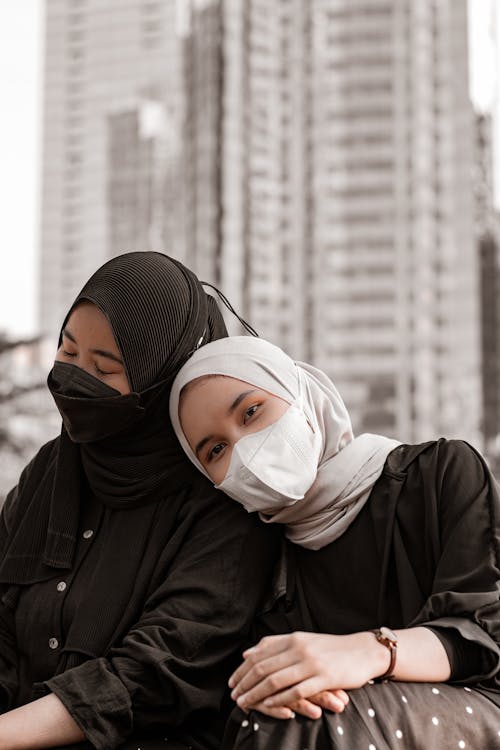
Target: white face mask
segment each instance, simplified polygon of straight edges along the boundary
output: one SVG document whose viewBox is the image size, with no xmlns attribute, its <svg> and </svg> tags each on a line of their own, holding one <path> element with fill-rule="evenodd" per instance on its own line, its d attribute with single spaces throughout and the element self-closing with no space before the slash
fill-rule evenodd
<svg viewBox="0 0 500 750">
<path fill-rule="evenodd" d="M 221 483 L 215 486 L 240 503 L 250 512 L 258 511 L 266 513 L 281 507 L 293 505 L 297 501 L 303 498 L 316 479 L 322 444 L 320 436 L 314 433 L 304 413 L 300 398 L 290 406 L 287 410 L 275 423 L 260 431 L 241 438 L 234 446 L 227 474 Z"/>
</svg>

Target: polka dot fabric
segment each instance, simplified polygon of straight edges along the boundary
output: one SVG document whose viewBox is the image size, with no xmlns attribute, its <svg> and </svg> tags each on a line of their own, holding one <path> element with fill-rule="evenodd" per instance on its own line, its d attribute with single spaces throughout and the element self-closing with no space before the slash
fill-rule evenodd
<svg viewBox="0 0 500 750">
<path fill-rule="evenodd" d="M 246 715 L 236 708 L 231 716 L 222 750 L 274 750 L 282 747 L 288 750 L 493 750 L 500 749 L 500 709 L 487 698 L 473 689 L 445 684 L 411 683 L 390 683 L 370 684 L 349 693 L 350 701 L 342 715 L 324 711 L 322 718 L 315 721 L 297 715 L 295 719 L 283 721 L 275 720 L 256 712 Z"/>
</svg>

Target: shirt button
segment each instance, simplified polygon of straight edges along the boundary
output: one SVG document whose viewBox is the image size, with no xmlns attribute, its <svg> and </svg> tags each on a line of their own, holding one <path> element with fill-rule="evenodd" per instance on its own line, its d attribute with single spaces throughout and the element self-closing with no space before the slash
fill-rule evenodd
<svg viewBox="0 0 500 750">
<path fill-rule="evenodd" d="M 83 538 L 87 540 L 88 539 L 90 539 L 93 535 L 94 531 L 92 529 L 88 529 L 83 532 Z"/>
<path fill-rule="evenodd" d="M 57 591 L 62 592 L 67 588 L 67 586 L 66 582 L 62 581 L 57 584 Z"/>
<path fill-rule="evenodd" d="M 52 637 L 51 639 L 50 637 L 48 644 L 49 644 L 49 648 L 53 650 L 57 649 L 59 645 L 58 639 L 54 637 Z"/>
</svg>

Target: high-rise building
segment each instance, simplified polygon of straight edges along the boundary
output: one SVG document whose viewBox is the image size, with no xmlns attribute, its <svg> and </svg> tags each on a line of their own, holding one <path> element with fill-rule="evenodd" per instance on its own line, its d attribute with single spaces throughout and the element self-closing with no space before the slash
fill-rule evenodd
<svg viewBox="0 0 500 750">
<path fill-rule="evenodd" d="M 481 297 L 482 319 L 481 335 L 482 351 L 482 395 L 484 419 L 482 426 L 487 451 L 500 440 L 500 304 L 499 298 L 500 286 L 500 249 L 497 237 L 491 230 L 486 230 L 478 237 L 478 248 L 481 267 Z"/>
<path fill-rule="evenodd" d="M 222 236 L 223 256 L 222 277 L 224 290 L 251 321 L 255 328 L 297 356 L 309 353 L 308 340 L 310 264 L 313 257 L 310 203 L 312 192 L 312 154 L 314 135 L 312 127 L 311 92 L 311 9 L 314 3 L 255 0 L 237 0 L 224 4 L 224 63 Z"/>
<path fill-rule="evenodd" d="M 475 187 L 476 227 L 476 239 L 480 268 L 481 338 L 483 422 L 482 429 L 485 441 L 486 454 L 498 469 L 500 465 L 500 274 L 500 231 L 499 218 L 494 209 L 493 188 L 493 139 L 492 118 L 488 115 L 482 114 L 476 116 L 476 151 L 474 183 Z"/>
<path fill-rule="evenodd" d="M 182 37 L 183 83 L 185 106 L 183 141 L 184 145 L 183 176 L 184 193 L 183 197 L 185 248 L 183 259 L 198 275 L 202 280 L 219 283 L 221 258 L 220 219 L 222 111 L 223 64 L 222 53 L 222 20 L 220 0 L 193 0 L 189 3 L 178 0 L 184 9 L 185 21 Z M 163 208 L 168 211 L 168 203 Z"/>
<path fill-rule="evenodd" d="M 41 274 L 40 285 L 41 330 L 54 335 L 68 306 L 85 279 L 104 261 L 118 253 L 133 250 L 163 250 L 185 261 L 209 281 L 216 280 L 218 267 L 220 86 L 220 14 L 217 0 L 49 0 L 46 5 L 46 57 L 45 64 Z"/>
<path fill-rule="evenodd" d="M 42 266 L 42 329 L 54 332 L 67 305 L 85 277 L 108 256 L 131 249 L 164 249 L 184 261 L 206 280 L 215 281 L 261 334 L 326 370 L 339 386 L 351 413 L 356 430 L 382 431 L 409 441 L 458 434 L 480 444 L 481 411 L 479 273 L 474 233 L 474 204 L 471 179 L 474 161 L 474 122 L 468 95 L 466 0 L 274 0 L 51 0 L 47 5 L 47 39 Z"/>
<path fill-rule="evenodd" d="M 257 329 L 298 356 L 312 360 L 334 378 L 345 398 L 357 430 L 384 431 L 410 441 L 441 434 L 464 435 L 478 442 L 481 414 L 478 270 L 473 231 L 472 167 L 474 131 L 467 81 L 467 20 L 465 0 L 423 1 L 399 0 L 279 0 L 271 5 L 262 0 L 236 0 L 225 4 L 225 71 L 223 137 L 223 286 L 231 296 L 239 287 L 241 307 Z"/>
</svg>

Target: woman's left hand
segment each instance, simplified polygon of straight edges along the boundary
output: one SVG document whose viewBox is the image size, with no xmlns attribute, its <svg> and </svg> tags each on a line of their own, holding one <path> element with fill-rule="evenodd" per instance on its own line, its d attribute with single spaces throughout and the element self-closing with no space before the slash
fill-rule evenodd
<svg viewBox="0 0 500 750">
<path fill-rule="evenodd" d="M 342 713 L 349 701 L 347 693 L 343 690 L 324 690 L 317 694 L 309 697 L 308 699 L 304 698 L 298 700 L 290 706 L 295 712 L 307 717 L 316 719 L 320 717 L 322 713 L 323 708 L 335 713 Z"/>
<path fill-rule="evenodd" d="M 257 703 L 267 707 L 289 706 L 302 699 L 307 699 L 324 691 L 345 690 L 359 687 L 387 669 L 390 656 L 387 649 L 379 644 L 371 632 L 362 632 L 343 636 L 302 632 L 296 632 L 291 634 L 264 637 L 256 646 L 243 653 L 244 661 L 231 677 L 229 683 L 233 690 L 231 695 L 241 708 L 257 707 Z"/>
<path fill-rule="evenodd" d="M 287 706 L 274 706 L 270 707 L 261 702 L 250 707 L 273 718 L 282 719 L 290 719 L 299 714 L 307 718 L 314 719 L 321 718 L 323 708 L 335 713 L 342 713 L 350 699 L 344 690 L 326 691 L 326 690 L 308 698 L 302 698 Z"/>
</svg>

